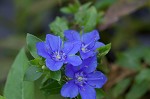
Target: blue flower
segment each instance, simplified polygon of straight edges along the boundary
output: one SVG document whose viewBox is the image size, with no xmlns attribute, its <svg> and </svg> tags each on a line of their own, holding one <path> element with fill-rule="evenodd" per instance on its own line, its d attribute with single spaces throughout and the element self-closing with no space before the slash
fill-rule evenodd
<svg viewBox="0 0 150 99">
<path fill-rule="evenodd" d="M 80 92 L 80 94 L 82 98 L 83 99 L 96 99 L 96 92 L 94 88 L 100 88 L 106 83 L 107 79 L 105 75 L 101 72 L 99 71 L 95 71 L 97 64 L 97 60 L 95 56 L 88 58 L 84 60 L 83 61 L 81 65 L 77 67 L 75 67 L 70 64 L 67 65 L 65 71 L 65 75 L 70 78 L 72 79 L 70 80 L 65 84 L 63 86 L 61 90 L 61 95 L 65 97 L 69 97 L 72 98 L 76 97 Z"/>
<path fill-rule="evenodd" d="M 81 42 L 80 53 L 82 59 L 85 59 L 95 55 L 96 53 L 96 51 L 95 50 L 100 47 L 103 46 L 105 45 L 101 42 L 98 42 L 99 38 L 100 39 L 98 31 L 96 30 L 90 31 L 92 32 L 82 34 L 80 38 L 80 35 L 77 31 L 73 30 L 66 30 L 65 29 L 64 34 L 68 41 L 73 42 L 79 41 Z"/>
<path fill-rule="evenodd" d="M 46 58 L 46 65 L 50 70 L 55 71 L 59 70 L 63 65 L 65 63 L 69 63 L 73 65 L 73 66 L 77 66 L 81 64 L 82 62 L 82 61 L 79 56 L 75 55 L 79 50 L 80 48 L 80 42 L 77 41 L 73 43 L 69 42 L 65 42 L 63 45 L 63 43 L 59 36 L 55 36 L 50 34 L 47 34 L 46 37 L 46 41 L 44 42 L 38 42 L 36 45 L 38 55 L 42 56 L 42 57 Z"/>
</svg>

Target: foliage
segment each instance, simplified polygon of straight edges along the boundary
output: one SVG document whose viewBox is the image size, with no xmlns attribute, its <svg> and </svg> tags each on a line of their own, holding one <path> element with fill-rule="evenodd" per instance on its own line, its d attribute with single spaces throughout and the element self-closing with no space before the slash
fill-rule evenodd
<svg viewBox="0 0 150 99">
<path fill-rule="evenodd" d="M 130 13 L 136 12 L 141 7 L 150 9 L 149 8 L 147 0 L 140 1 L 132 0 L 124 0 L 120 1 L 114 0 L 94 0 L 89 2 L 89 0 L 85 0 L 80 2 L 79 0 L 72 1 L 66 0 L 53 1 L 45 0 L 41 1 L 25 0 L 22 1 L 16 0 L 14 2 L 16 3 L 15 7 L 17 11 L 17 19 L 15 24 L 12 25 L 19 31 L 18 33 L 28 30 L 32 33 L 36 33 L 37 37 L 36 36 L 31 34 L 27 34 L 26 40 L 29 53 L 25 53 L 25 49 L 21 50 L 15 60 L 10 70 L 5 87 L 4 96 L 8 99 L 61 99 L 60 92 L 59 92 L 62 86 L 66 81 L 66 79 L 62 71 L 62 70 L 55 72 L 49 70 L 45 65 L 45 60 L 37 55 L 36 46 L 35 48 L 36 42 L 42 41 L 39 37 L 43 37 L 43 34 L 38 34 L 41 30 L 42 24 L 48 22 L 46 18 L 49 12 L 54 16 L 47 18 L 51 20 L 57 15 L 63 15 L 63 17 L 56 17 L 54 21 L 49 24 L 50 32 L 60 36 L 64 38 L 63 31 L 67 29 L 72 29 L 81 30 L 81 27 L 83 27 L 84 32 L 88 32 L 96 28 L 102 31 L 102 39 L 106 45 L 98 49 L 97 50 L 99 55 L 97 60 L 100 61 L 99 69 L 105 72 L 103 73 L 108 73 L 107 75 L 110 80 L 108 80 L 108 84 L 104 87 L 105 91 L 104 93 L 103 89 L 97 90 L 97 99 L 148 99 L 149 96 L 146 94 L 150 92 L 150 80 L 148 76 L 150 73 L 149 67 L 150 65 L 150 48 L 146 46 L 141 46 L 144 45 L 138 42 L 143 37 L 139 37 L 137 33 L 141 32 L 139 36 L 144 35 L 143 30 L 149 30 L 149 26 L 148 15 L 143 15 L 142 19 L 144 19 L 144 21 L 137 17 L 141 17 Z M 20 47 L 24 44 L 23 37 L 15 37 L 5 43 L 6 44 L 0 44 L 5 47 L 4 50 L 11 47 L 11 50 L 5 52 L 12 52 L 14 56 Z M 0 71 L 0 80 L 4 81 L 3 80 L 5 72 L 5 69 L 3 70 L 4 65 L 2 63 L 2 67 Z M 9 42 L 18 42 L 16 46 Z M 51 8 L 56 9 L 52 14 Z M 11 63 L 11 61 L 7 59 L 6 63 Z M 57 9 L 59 5 L 61 14 Z M 5 99 L 1 95 L 0 99 Z M 112 47 L 111 53 L 108 53 L 110 50 Z M 36 88 L 32 88 L 34 84 Z M 111 45 L 106 43 L 111 42 Z M 44 18 L 46 21 L 42 22 Z M 10 57 L 7 54 L 6 57 Z M 29 62 L 28 58 L 31 59 Z M 113 61 L 110 62 L 111 58 Z M 120 21 L 116 23 L 119 19 Z M 104 56 L 108 54 L 107 57 Z M 107 72 L 104 70 L 107 69 Z M 76 98 L 80 98 L 80 96 Z"/>
<path fill-rule="evenodd" d="M 6 84 L 4 91 L 4 96 L 8 99 L 34 99 L 34 86 L 33 82 L 29 82 L 23 81 L 23 77 L 26 70 L 29 66 L 28 65 L 28 60 L 26 55 L 25 52 L 24 48 L 22 48 L 15 60 L 9 73 L 8 76 Z M 14 90 L 15 89 L 17 90 Z"/>
<path fill-rule="evenodd" d="M 0 95 L 0 99 L 7 99 L 5 97 L 1 96 Z"/>
</svg>

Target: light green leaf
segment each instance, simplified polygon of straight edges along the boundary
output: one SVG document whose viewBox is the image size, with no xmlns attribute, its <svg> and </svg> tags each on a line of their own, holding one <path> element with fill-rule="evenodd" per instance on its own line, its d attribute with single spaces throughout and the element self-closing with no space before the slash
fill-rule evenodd
<svg viewBox="0 0 150 99">
<path fill-rule="evenodd" d="M 124 79 L 118 82 L 116 86 L 113 88 L 112 93 L 114 97 L 115 98 L 116 98 L 120 95 L 127 89 L 131 82 L 131 79 L 129 78 L 125 78 L 127 79 Z"/>
<path fill-rule="evenodd" d="M 87 10 L 87 14 L 88 13 L 85 17 L 84 26 L 85 33 L 87 31 L 90 31 L 94 29 L 97 23 L 97 20 L 98 16 L 97 11 L 95 7 L 91 7 L 91 8 Z M 90 12 L 90 13 L 89 14 L 89 12 Z"/>
<path fill-rule="evenodd" d="M 27 81 L 34 81 L 40 78 L 42 75 L 41 69 L 36 66 L 30 66 L 26 71 L 25 75 L 24 76 L 24 80 Z"/>
<path fill-rule="evenodd" d="M 44 64 L 44 62 L 41 57 L 37 58 L 36 58 L 32 60 L 30 60 L 29 64 L 32 65 L 39 67 L 42 67 Z"/>
<path fill-rule="evenodd" d="M 53 22 L 48 26 L 50 26 L 50 30 L 56 35 L 60 36 L 62 39 L 64 36 L 64 30 L 68 30 L 68 26 L 67 21 L 59 17 L 57 17 L 54 22 Z"/>
<path fill-rule="evenodd" d="M 28 49 L 33 57 L 35 58 L 39 57 L 37 53 L 36 44 L 37 42 L 41 42 L 43 40 L 41 40 L 35 36 L 31 34 L 28 33 L 26 38 L 27 44 Z"/>
<path fill-rule="evenodd" d="M 75 0 L 77 1 L 73 4 L 69 4 L 69 6 L 61 8 L 61 10 L 60 11 L 67 14 L 72 14 L 77 12 L 79 8 L 80 4 L 78 1 L 79 0 Z"/>
<path fill-rule="evenodd" d="M 62 12 L 68 14 L 73 13 L 73 11 L 68 7 L 64 7 L 60 9 L 61 11 Z"/>
<path fill-rule="evenodd" d="M 7 99 L 5 97 L 1 96 L 0 95 L 0 99 Z"/>
<path fill-rule="evenodd" d="M 28 60 L 26 55 L 25 52 L 24 48 L 22 49 L 21 50 L 17 56 L 9 72 L 6 83 L 4 90 L 4 95 L 6 98 L 7 99 L 34 99 L 34 84 L 31 82 L 23 81 L 23 77 L 25 72 L 28 67 Z"/>
<path fill-rule="evenodd" d="M 92 6 L 93 7 L 89 7 L 91 8 L 86 9 L 83 7 L 79 8 L 79 10 L 75 15 L 75 20 L 77 23 L 78 24 L 80 25 L 78 26 L 84 26 L 84 30 L 85 32 L 89 32 L 89 31 L 93 30 L 98 22 L 97 17 L 98 19 L 98 14 L 96 8 Z M 86 5 L 85 7 L 87 7 Z"/>
<path fill-rule="evenodd" d="M 108 44 L 97 49 L 99 53 L 98 56 L 103 57 L 104 56 L 110 51 L 111 47 L 111 43 Z"/>
<path fill-rule="evenodd" d="M 82 11 L 80 10 L 85 11 L 88 9 L 89 9 L 89 8 L 92 3 L 90 2 L 88 2 L 86 3 L 81 6 L 80 6 L 79 10 Z"/>
</svg>

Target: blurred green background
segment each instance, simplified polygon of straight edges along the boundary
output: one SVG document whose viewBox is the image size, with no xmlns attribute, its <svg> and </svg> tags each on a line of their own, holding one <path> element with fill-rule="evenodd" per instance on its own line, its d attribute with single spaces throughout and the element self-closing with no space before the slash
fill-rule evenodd
<svg viewBox="0 0 150 99">
<path fill-rule="evenodd" d="M 101 41 L 106 44 L 112 42 L 112 48 L 107 57 L 103 59 L 104 66 L 98 68 L 107 74 L 109 80 L 103 89 L 105 90 L 106 94 L 100 95 L 103 96 L 97 99 L 150 99 L 150 76 L 149 78 L 150 72 L 150 0 L 79 0 L 81 5 L 91 1 L 91 5 L 94 5 L 101 16 L 100 22 L 97 25 L 97 29 L 100 31 Z M 55 20 L 56 16 L 63 17 L 70 21 L 74 16 L 71 14 L 66 14 L 62 12 L 66 12 L 60 8 L 70 5 L 74 5 L 78 0 L 0 0 L 0 95 L 3 95 L 3 90 L 6 80 L 9 69 L 15 58 L 18 52 L 22 47 L 26 45 L 25 37 L 27 33 L 33 34 L 39 37 L 44 37 L 46 33 L 50 33 L 49 24 Z"/>
</svg>

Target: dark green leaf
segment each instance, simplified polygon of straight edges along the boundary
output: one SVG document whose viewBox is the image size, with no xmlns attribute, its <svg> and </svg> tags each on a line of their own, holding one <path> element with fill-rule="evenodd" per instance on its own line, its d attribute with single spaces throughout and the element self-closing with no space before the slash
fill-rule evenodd
<svg viewBox="0 0 150 99">
<path fill-rule="evenodd" d="M 4 91 L 4 96 L 8 99 L 34 99 L 34 84 L 31 82 L 23 81 L 23 79 L 25 71 L 28 67 L 28 60 L 26 55 L 25 52 L 24 47 L 19 53 L 16 58 L 9 72 L 6 83 Z"/>
<path fill-rule="evenodd" d="M 61 77 L 61 71 L 59 70 L 57 71 L 50 71 L 50 78 L 54 79 L 55 80 L 60 81 Z"/>
<path fill-rule="evenodd" d="M 148 53 L 145 53 L 145 49 L 148 49 L 146 47 L 140 46 L 138 47 L 137 47 L 129 49 L 126 51 L 122 53 L 119 53 L 117 57 L 117 62 L 119 65 L 120 66 L 126 67 L 130 69 L 137 70 L 137 71 L 141 70 L 142 66 L 141 67 L 142 63 L 141 65 L 141 59 L 143 59 L 146 55 Z"/>
<path fill-rule="evenodd" d="M 141 83 L 134 83 L 132 87 L 128 93 L 127 94 L 125 99 L 139 99 L 148 91 L 150 86 L 149 83 L 150 82 L 145 81 Z"/>
<path fill-rule="evenodd" d="M 50 26 L 51 31 L 56 35 L 60 36 L 62 39 L 64 36 L 64 30 L 67 30 L 68 28 L 67 21 L 61 18 L 57 17 L 54 22 L 51 23 Z"/>
<path fill-rule="evenodd" d="M 25 75 L 24 76 L 24 80 L 27 81 L 34 81 L 40 78 L 42 75 L 41 69 L 35 66 L 30 66 L 26 71 Z"/>
<path fill-rule="evenodd" d="M 41 91 L 42 89 L 47 95 L 60 94 L 60 91 L 62 87 L 63 86 L 59 84 L 56 80 L 48 79 L 46 82 L 45 81 L 41 87 Z"/>
<path fill-rule="evenodd" d="M 26 38 L 28 49 L 33 57 L 35 58 L 39 57 L 37 54 L 36 44 L 37 42 L 41 42 L 43 40 L 41 40 L 35 36 L 31 34 L 28 33 Z"/>
<path fill-rule="evenodd" d="M 127 68 L 135 70 L 140 70 L 141 69 L 140 65 L 141 67 L 140 61 L 135 58 L 132 58 L 132 54 L 124 53 L 120 53 L 122 54 L 118 54 L 118 57 L 117 64 L 119 64 L 119 66 L 127 67 Z"/>
<path fill-rule="evenodd" d="M 95 7 L 96 5 L 97 9 L 104 10 L 109 7 L 109 6 L 115 2 L 117 1 L 115 0 L 104 0 L 96 2 Z"/>
<path fill-rule="evenodd" d="M 142 69 L 138 75 L 137 75 L 135 79 L 136 83 L 141 83 L 145 81 L 146 81 L 150 82 L 150 76 L 149 78 L 150 73 L 150 69 Z"/>
<path fill-rule="evenodd" d="M 101 89 L 96 89 L 96 99 L 103 99 L 105 96 L 105 92 Z"/>
<path fill-rule="evenodd" d="M 143 51 L 144 53 L 144 61 L 148 64 L 150 65 L 150 47 L 145 47 L 145 51 Z"/>
<path fill-rule="evenodd" d="M 41 78 L 35 81 L 35 99 L 65 99 L 61 97 L 60 92 L 59 92 L 55 94 L 47 94 L 50 92 L 46 92 L 46 89 L 44 89 L 40 90 L 39 86 L 41 86 L 42 78 L 41 76 Z M 48 85 L 49 83 L 46 79 L 43 84 L 42 82 L 42 87 L 40 88 L 45 87 L 46 87 L 46 83 Z M 54 87 L 56 87 L 55 85 Z M 48 82 L 46 82 L 46 81 L 47 81 Z M 55 91 L 55 90 L 54 89 L 54 91 Z M 43 93 L 43 91 L 44 91 L 44 92 Z"/>
<path fill-rule="evenodd" d="M 113 88 L 112 93 L 114 97 L 115 98 L 116 98 L 120 95 L 127 89 L 131 82 L 131 79 L 129 78 L 125 78 L 127 79 L 124 79 L 118 82 L 116 86 Z"/>
<path fill-rule="evenodd" d="M 104 56 L 110 51 L 111 47 L 111 43 L 109 44 L 108 44 L 99 48 L 98 47 L 98 52 L 99 52 L 98 56 L 103 57 Z"/>
</svg>

